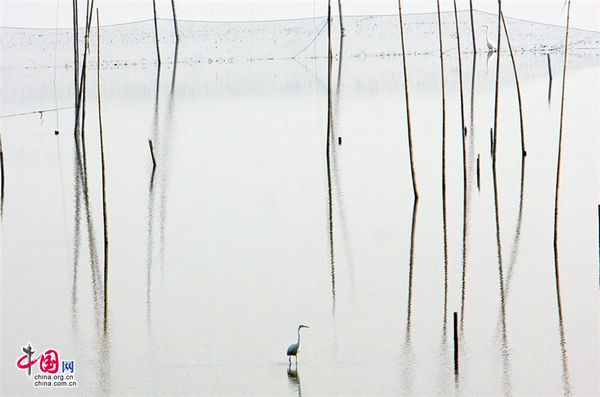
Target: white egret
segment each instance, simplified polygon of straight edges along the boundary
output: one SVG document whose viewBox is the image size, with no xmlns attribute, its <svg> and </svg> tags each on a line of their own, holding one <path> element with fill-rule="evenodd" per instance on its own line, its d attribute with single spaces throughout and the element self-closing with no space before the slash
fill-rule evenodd
<svg viewBox="0 0 600 397">
<path fill-rule="evenodd" d="M 496 52 L 497 50 L 495 46 L 489 41 L 488 34 L 489 25 L 484 25 L 486 36 L 487 45 L 488 49 L 488 53 L 491 52 Z"/>
<path fill-rule="evenodd" d="M 298 333 L 298 337 L 297 342 L 290 345 L 287 350 L 287 354 L 289 362 L 290 366 L 291 364 L 291 358 L 292 356 L 296 357 L 296 364 L 297 362 L 297 353 L 299 352 L 300 344 L 300 332 L 301 328 L 309 328 L 309 326 L 300 324 L 302 325 L 299 325 L 297 333 Z"/>
</svg>

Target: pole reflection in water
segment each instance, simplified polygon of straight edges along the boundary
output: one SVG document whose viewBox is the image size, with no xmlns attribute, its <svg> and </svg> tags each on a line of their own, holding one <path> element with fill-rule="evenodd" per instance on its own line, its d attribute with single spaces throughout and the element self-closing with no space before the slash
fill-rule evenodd
<svg viewBox="0 0 600 397">
<path fill-rule="evenodd" d="M 521 168 L 520 190 L 519 201 L 519 205 L 517 219 L 511 252 L 511 254 L 505 289 L 506 299 L 508 300 L 511 282 L 515 267 L 517 263 L 520 243 L 521 230 L 523 219 L 524 190 L 525 182 L 525 157 L 523 157 Z"/>
<path fill-rule="evenodd" d="M 174 104 L 178 55 L 178 42 L 175 47 L 174 54 L 173 68 L 169 96 L 168 107 L 164 127 L 160 133 L 165 134 L 163 139 L 159 140 L 159 156 L 161 160 L 161 166 L 159 170 L 160 182 L 160 205 L 159 216 L 160 220 L 159 233 L 159 256 L 161 275 L 163 275 L 164 267 L 164 261 L 166 250 L 166 245 L 165 241 L 166 235 L 166 230 L 168 193 L 170 149 L 170 146 L 174 129 L 173 127 L 175 114 L 174 109 Z"/>
<path fill-rule="evenodd" d="M 77 150 L 75 146 L 74 155 L 74 164 L 73 168 L 75 177 L 74 184 L 75 209 L 74 212 L 73 261 L 73 276 L 71 296 L 71 316 L 72 326 L 74 330 L 77 330 L 78 312 L 77 304 L 78 302 L 77 292 L 78 288 L 78 272 L 80 256 L 81 238 L 81 194 L 80 175 L 77 169 Z"/>
<path fill-rule="evenodd" d="M 409 260 L 408 289 L 407 311 L 407 315 L 404 346 L 403 351 L 403 360 L 402 381 L 407 394 L 412 394 L 413 376 L 415 360 L 415 356 L 413 352 L 412 341 L 412 326 L 411 322 L 412 318 L 413 279 L 414 259 L 414 251 L 416 232 L 417 213 L 419 200 L 415 197 L 413 204 L 410 239 Z"/>
<path fill-rule="evenodd" d="M 151 286 L 152 278 L 153 256 L 153 241 L 154 237 L 153 228 L 154 218 L 153 214 L 154 210 L 154 180 L 156 168 L 155 166 L 152 171 L 149 188 L 148 201 L 147 243 L 146 278 L 146 319 L 147 333 L 152 334 L 151 311 Z M 152 127 L 153 141 L 157 147 L 159 154 L 160 152 L 160 138 L 158 125 L 159 121 L 159 103 L 160 81 L 160 76 L 161 68 L 159 67 L 156 72 L 155 89 L 155 96 L 153 118 Z M 160 163 L 158 167 L 163 166 Z"/>
<path fill-rule="evenodd" d="M 512 394 L 510 360 L 510 352 L 508 343 L 506 313 L 506 300 L 502 253 L 501 236 L 499 217 L 499 205 L 496 167 L 496 163 L 494 159 L 492 168 L 493 174 L 494 203 L 495 213 L 497 254 L 499 277 L 500 299 L 500 351 L 502 358 L 503 373 L 502 378 L 502 382 L 505 396 Z"/>
<path fill-rule="evenodd" d="M 443 310 L 442 329 L 439 350 L 439 355 L 440 359 L 438 369 L 438 391 L 440 395 L 447 394 L 450 385 L 449 382 L 450 367 L 449 352 L 447 341 L 447 319 L 448 297 L 448 253 L 447 230 L 446 172 L 446 116 L 445 93 L 445 86 L 442 31 L 440 5 L 439 0 L 437 0 L 437 11 L 438 27 L 440 62 L 441 92 L 442 114 L 442 123 L 441 127 L 442 143 L 441 153 L 442 159 L 442 168 L 441 172 L 442 176 L 441 184 L 442 196 L 442 214 L 443 236 L 443 273 L 444 277 L 443 282 L 444 286 L 443 299 Z"/>
<path fill-rule="evenodd" d="M 448 255 L 447 232 L 447 213 L 446 190 L 446 117 L 445 94 L 445 80 L 444 73 L 443 50 L 443 45 L 441 21 L 441 16 L 439 0 L 437 0 L 437 11 L 438 27 L 440 62 L 441 90 L 442 114 L 442 145 L 441 158 L 442 162 L 441 167 L 442 178 L 441 182 L 442 198 L 442 213 L 443 235 L 444 276 L 443 320 L 443 344 L 445 344 L 445 339 L 447 332 L 447 314 L 448 292 Z"/>
<path fill-rule="evenodd" d="M 110 395 L 111 389 L 111 353 L 110 336 L 111 334 L 108 321 L 108 300 L 105 294 L 104 303 L 103 330 L 99 338 L 99 354 L 100 360 L 99 364 L 100 368 L 100 374 L 99 378 L 100 382 L 100 389 L 103 395 Z"/>
<path fill-rule="evenodd" d="M 102 280 L 100 280 L 98 258 L 95 235 L 93 216 L 90 206 L 87 180 L 87 176 L 84 172 L 81 156 L 81 152 L 77 136 L 74 137 L 75 143 L 74 152 L 75 162 L 74 166 L 75 180 L 75 194 L 76 198 L 75 207 L 75 229 L 74 262 L 79 263 L 81 237 L 80 233 L 81 217 L 81 202 L 85 213 L 88 242 L 89 257 L 91 274 L 91 282 L 93 302 L 93 306 L 95 314 L 96 327 L 99 327 L 100 307 L 100 298 L 102 286 Z M 78 287 L 74 285 L 74 290 Z"/>
<path fill-rule="evenodd" d="M 333 229 L 332 189 L 331 174 L 331 151 L 330 149 L 332 136 L 331 129 L 332 122 L 331 89 L 332 65 L 331 38 L 331 6 L 329 2 L 328 7 L 328 19 L 327 23 L 328 33 L 328 65 L 327 104 L 328 108 L 327 112 L 326 155 L 327 177 L 328 187 L 328 210 L 329 232 L 329 249 L 331 269 L 332 314 L 335 316 L 335 305 L 336 301 L 335 290 L 335 261 L 334 252 Z"/>
<path fill-rule="evenodd" d="M 342 183 L 339 159 L 340 145 L 336 145 L 336 135 L 340 136 L 339 130 L 336 123 L 341 119 L 340 115 L 341 103 L 341 80 L 342 76 L 344 36 L 340 34 L 339 44 L 340 46 L 335 103 L 335 107 L 331 123 L 331 137 L 330 144 L 332 144 L 331 150 L 332 172 L 333 186 L 335 189 L 335 196 L 337 203 L 337 212 L 339 220 L 338 224 L 343 238 L 344 256 L 348 265 L 350 286 L 352 292 L 354 292 L 354 264 L 352 260 L 351 244 L 347 226 L 344 197 Z"/>
<path fill-rule="evenodd" d="M 467 256 L 468 258 L 467 248 L 469 231 L 470 209 L 471 196 L 473 189 L 472 183 L 469 183 L 464 186 L 463 199 L 463 268 L 461 284 L 460 330 L 461 343 L 464 335 L 465 298 L 466 294 L 467 266 Z M 475 124 L 474 120 L 475 102 L 476 63 L 477 58 L 476 54 L 473 54 L 472 65 L 470 104 L 470 123 L 469 127 L 470 133 L 468 137 L 469 144 L 467 156 L 467 168 L 465 177 L 465 181 L 473 180 L 474 172 L 474 156 Z M 463 343 L 460 345 L 462 353 Z"/>
<path fill-rule="evenodd" d="M 153 217 L 154 209 L 154 195 L 153 182 L 155 171 L 153 167 L 149 188 L 148 199 L 148 209 L 147 232 L 147 241 L 146 280 L 146 317 L 147 333 L 150 334 L 152 329 L 151 322 L 151 281 L 153 262 L 153 245 L 154 235 L 153 231 L 154 215 Z"/>
</svg>

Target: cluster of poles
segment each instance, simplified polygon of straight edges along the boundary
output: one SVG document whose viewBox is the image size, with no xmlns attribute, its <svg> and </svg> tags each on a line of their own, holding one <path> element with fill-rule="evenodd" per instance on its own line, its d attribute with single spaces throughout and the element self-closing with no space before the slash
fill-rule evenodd
<svg viewBox="0 0 600 397">
<path fill-rule="evenodd" d="M 77 170 L 87 193 L 87 166 L 85 137 L 86 115 L 86 87 L 89 40 L 95 0 L 87 0 L 86 9 L 83 59 L 80 66 L 78 6 L 78 0 L 73 0 L 73 33 L 75 113 L 74 132 L 77 155 Z M 501 295 L 504 287 L 498 207 L 498 187 L 496 175 L 498 128 L 500 63 L 502 30 L 504 31 L 514 73 L 519 110 L 521 149 L 521 172 L 523 172 L 526 154 L 522 100 L 515 59 L 502 9 L 502 1 L 498 0 L 497 47 L 493 125 L 490 131 L 490 149 L 494 191 L 497 249 Z M 554 206 L 554 252 L 555 278 L 559 320 L 562 325 L 562 311 L 560 296 L 558 237 L 559 196 L 564 116 L 564 104 L 571 1 L 568 0 L 564 50 L 562 84 Z M 106 330 L 108 298 L 108 222 L 106 188 L 106 178 L 102 116 L 100 68 L 100 40 L 99 13 L 96 8 L 97 42 L 97 98 L 100 147 L 103 219 L 104 261 L 103 293 L 104 297 L 104 325 Z M 326 154 L 329 200 L 329 226 L 331 258 L 332 292 L 335 300 L 335 274 L 333 254 L 333 217 L 331 175 L 332 103 L 332 66 L 333 56 L 331 40 L 331 0 L 328 0 L 327 101 Z M 414 243 L 415 218 L 419 197 L 415 166 L 410 109 L 409 83 L 407 69 L 402 3 L 398 0 L 406 117 L 406 124 L 414 205 L 411 229 L 411 269 Z M 446 94 L 440 2 L 437 0 L 437 16 L 439 40 L 442 116 L 442 153 L 442 206 L 444 245 L 444 275 L 446 281 L 448 274 L 446 186 Z M 457 7 L 454 0 L 454 14 L 456 29 L 460 99 L 463 167 L 463 210 L 466 214 L 467 166 L 465 138 L 467 134 L 465 118 L 460 35 Z M 459 367 L 458 347 L 459 333 L 457 312 L 453 312 L 454 350 L 454 369 L 457 374 Z M 5 181 L 2 142 L 0 135 L 0 171 L 1 177 L 0 216 L 2 212 Z M 159 71 L 161 64 L 158 29 L 155 0 L 153 0 L 154 22 L 157 58 Z M 472 1 L 470 1 L 470 14 L 473 52 L 477 53 Z M 171 0 L 175 37 L 178 45 L 179 35 L 174 0 Z M 340 35 L 344 37 L 341 0 L 338 0 Z M 149 147 L 152 158 L 153 174 L 156 167 L 153 144 L 149 139 Z M 448 287 L 445 280 L 444 303 L 444 319 L 446 319 Z M 463 267 L 465 262 L 466 225 L 463 224 Z M 564 331 L 561 325 L 561 345 L 565 354 L 565 342 Z M 477 160 L 477 184 L 479 187 L 479 154 Z M 551 63 L 548 56 L 549 77 L 552 81 Z M 464 276 L 463 272 L 463 296 L 464 301 Z M 341 145 L 341 136 L 337 141 Z M 600 223 L 600 205 L 598 209 Z M 461 324 L 463 314 L 461 310 Z"/>
<path fill-rule="evenodd" d="M 504 31 L 511 60 L 515 81 L 519 113 L 521 152 L 521 174 L 523 175 L 527 153 L 525 145 L 525 134 L 521 92 L 515 59 L 502 8 L 502 1 L 498 0 L 497 45 L 493 125 L 490 131 L 490 153 L 492 160 L 498 266 L 500 285 L 500 296 L 504 296 L 504 281 L 498 205 L 497 156 L 499 100 L 500 63 L 502 30 Z M 442 200 L 444 248 L 444 324 L 446 324 L 448 287 L 447 281 L 448 275 L 446 188 L 446 97 L 440 0 L 437 1 L 442 107 Z M 411 230 L 410 269 L 409 279 L 412 274 L 415 223 L 419 197 L 414 157 L 413 140 L 410 112 L 409 80 L 407 71 L 406 52 L 402 6 L 402 1 L 398 0 L 400 32 L 405 101 L 407 135 L 412 187 L 414 200 Z M 333 220 L 331 174 L 331 143 L 332 117 L 331 84 L 333 55 L 331 41 L 331 0 L 329 0 L 327 22 L 328 32 L 327 69 L 328 73 L 326 147 L 326 157 L 329 203 L 329 232 L 333 303 L 335 311 L 335 274 L 333 248 Z M 558 261 L 558 214 L 564 110 L 564 103 L 570 16 L 570 0 L 568 0 L 564 52 L 558 150 L 554 210 L 554 256 L 556 288 L 558 307 L 559 323 L 562 324 L 562 308 L 560 296 L 559 270 Z M 455 0 L 453 2 L 456 33 L 460 95 L 463 173 L 463 216 L 466 217 L 467 207 L 467 166 L 466 143 L 467 129 L 465 120 L 461 48 L 458 14 Z M 466 243 L 467 229 L 466 222 L 463 222 L 463 244 L 462 257 L 463 267 L 460 322 L 462 330 L 465 290 Z M 459 342 L 458 312 L 453 312 L 454 369 L 456 375 L 459 370 Z M 473 4 L 470 0 L 470 16 L 473 52 L 475 57 L 477 49 L 474 25 Z M 564 330 L 560 325 L 562 356 L 566 354 Z M 341 12 L 341 2 L 338 0 L 340 15 L 340 35 L 344 36 L 344 31 Z M 479 189 L 480 173 L 480 159 L 477 155 L 477 185 Z M 506 331 L 505 316 L 502 314 L 502 328 L 505 341 Z M 548 67 L 550 84 L 552 80 L 552 71 L 548 54 Z M 501 310 L 504 315 L 504 302 L 501 302 Z M 411 291 L 409 287 L 409 303 L 411 299 Z"/>
<path fill-rule="evenodd" d="M 87 68 L 89 49 L 89 40 L 94 7 L 94 0 L 87 0 L 85 21 L 83 58 L 80 66 L 79 31 L 79 21 L 78 0 L 73 0 L 73 41 L 75 122 L 74 123 L 74 135 L 76 146 L 76 172 L 80 175 L 84 190 L 84 196 L 87 197 L 87 162 L 85 136 L 86 114 L 86 92 Z M 106 332 L 108 303 L 108 278 L 109 268 L 108 264 L 109 254 L 108 221 L 106 191 L 106 166 L 104 150 L 104 138 L 102 124 L 102 114 L 100 72 L 101 59 L 100 54 L 100 26 L 98 9 L 96 8 L 97 42 L 97 94 L 98 120 L 100 145 L 103 222 L 104 272 L 103 276 L 104 320 L 104 328 Z M 154 21 L 157 57 L 159 71 L 161 65 L 156 8 L 156 0 L 153 0 Z M 179 39 L 175 5 L 175 1 L 171 0 L 174 27 L 177 44 Z M 0 136 L 0 161 L 2 177 L 2 200 L 4 195 L 4 170 Z M 156 164 L 152 141 L 148 140 L 152 157 L 153 167 L 153 174 Z"/>
</svg>

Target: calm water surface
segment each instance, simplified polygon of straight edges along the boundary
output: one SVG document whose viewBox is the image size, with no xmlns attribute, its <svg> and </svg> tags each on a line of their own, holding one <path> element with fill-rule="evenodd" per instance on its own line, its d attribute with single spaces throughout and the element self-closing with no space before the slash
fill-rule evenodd
<svg viewBox="0 0 600 397">
<path fill-rule="evenodd" d="M 211 65 L 187 62 L 163 65 L 158 75 L 155 66 L 104 67 L 101 71 L 105 143 L 109 250 L 108 302 L 105 309 L 100 154 L 94 73 L 88 86 L 85 135 L 87 171 L 82 174 L 72 131 L 73 110 L 1 118 L 6 180 L 2 213 L 1 394 L 31 394 L 33 386 L 14 364 L 28 340 L 39 350 L 55 347 L 64 359 L 75 359 L 78 388 L 45 391 L 50 394 L 139 394 L 304 395 L 359 394 L 420 395 L 597 394 L 599 369 L 597 241 L 599 63 L 596 55 L 572 56 L 568 65 L 559 218 L 560 301 L 557 294 L 553 248 L 553 214 L 560 103 L 561 54 L 553 54 L 554 80 L 549 92 L 546 56 L 518 54 L 528 156 L 521 165 L 518 108 L 510 59 L 502 53 L 496 196 L 492 176 L 489 131 L 493 124 L 495 58 L 463 56 L 468 187 L 464 202 L 460 106 L 457 57 L 450 53 L 445 57 L 447 100 L 447 276 L 445 280 L 441 180 L 441 108 L 438 55 L 410 56 L 408 62 L 417 179 L 421 198 L 413 205 L 407 144 L 401 57 L 349 58 L 334 61 L 331 180 L 326 165 L 327 72 L 325 59 L 280 60 Z M 67 69 L 15 69 L 2 72 L 2 115 L 63 106 L 72 103 L 72 73 Z M 298 323 L 307 324 L 297 365 L 289 371 L 285 349 L 295 339 Z M 453 373 L 452 314 L 460 313 L 460 374 Z M 147 139 L 153 139 L 158 165 L 153 174 Z M 480 187 L 475 172 L 480 157 Z"/>
</svg>

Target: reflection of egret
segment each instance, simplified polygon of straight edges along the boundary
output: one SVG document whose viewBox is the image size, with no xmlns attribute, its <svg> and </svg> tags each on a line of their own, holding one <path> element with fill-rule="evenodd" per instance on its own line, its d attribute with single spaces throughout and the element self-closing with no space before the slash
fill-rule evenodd
<svg viewBox="0 0 600 397">
<path fill-rule="evenodd" d="M 300 379 L 299 376 L 297 369 L 292 369 L 290 365 L 287 370 L 288 379 L 291 385 L 297 390 L 298 394 L 299 397 L 301 397 L 302 396 Z"/>
<path fill-rule="evenodd" d="M 287 350 L 287 355 L 289 360 L 290 366 L 291 364 L 291 356 L 295 356 L 296 358 L 296 364 L 297 362 L 297 353 L 299 352 L 300 344 L 300 332 L 301 328 L 309 328 L 309 326 L 303 325 L 299 325 L 298 330 L 298 337 L 297 342 L 290 345 Z"/>
<path fill-rule="evenodd" d="M 487 25 L 483 25 L 485 29 L 486 35 L 486 40 L 488 49 L 488 53 L 497 51 L 496 47 L 490 42 L 488 36 L 488 32 L 489 26 Z"/>
</svg>

